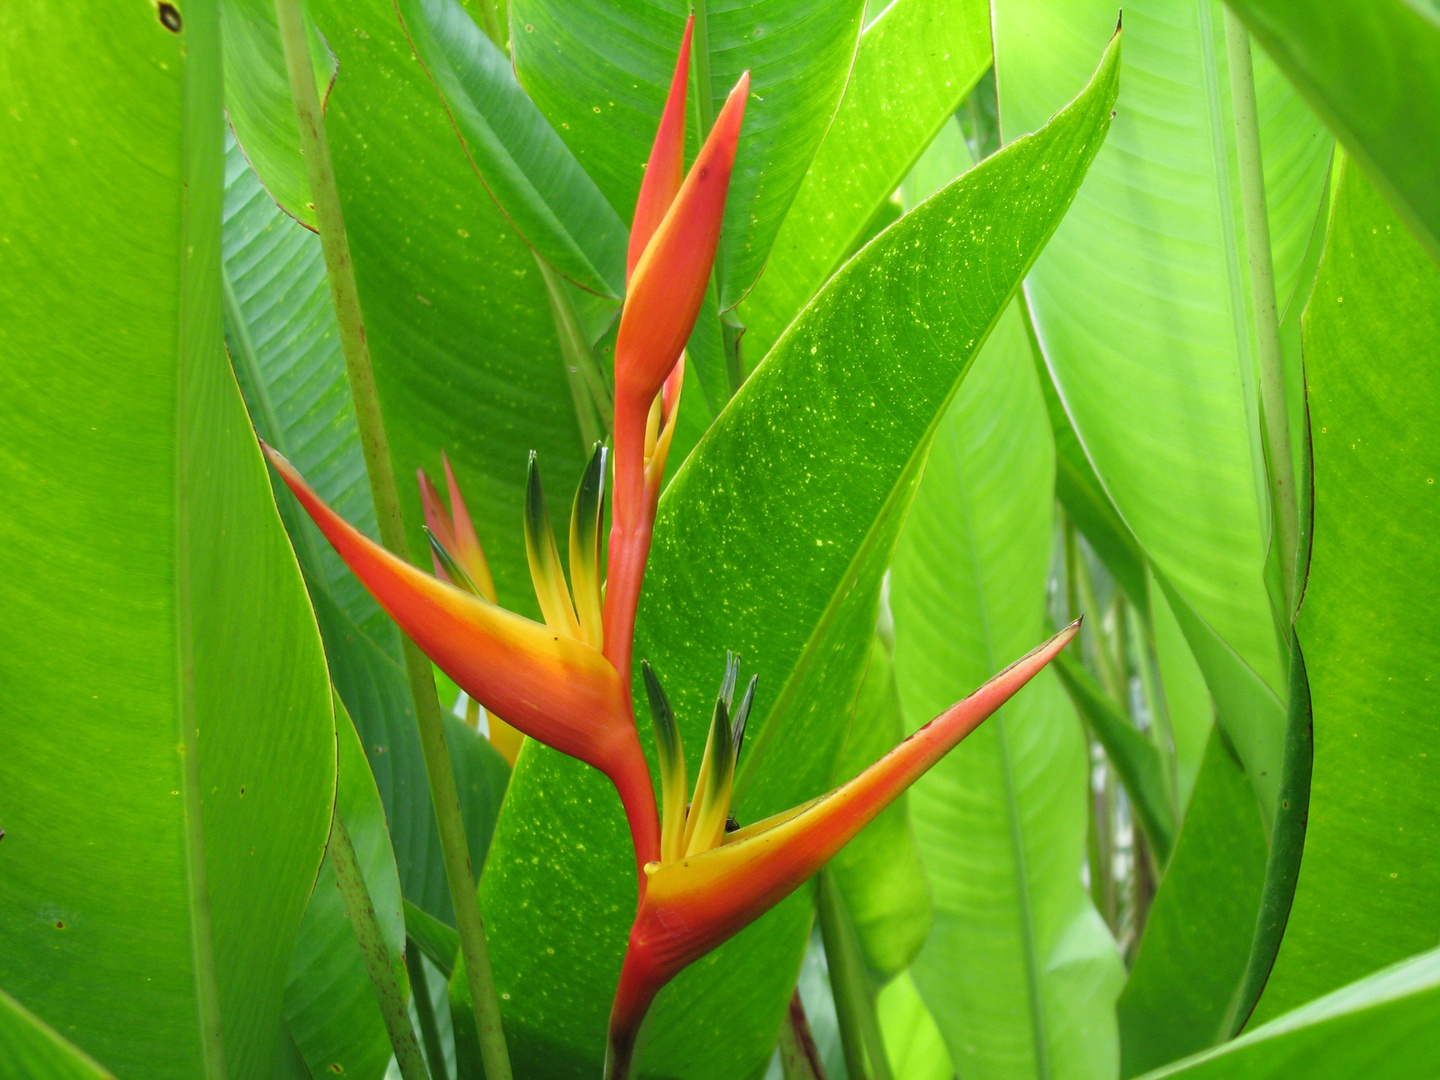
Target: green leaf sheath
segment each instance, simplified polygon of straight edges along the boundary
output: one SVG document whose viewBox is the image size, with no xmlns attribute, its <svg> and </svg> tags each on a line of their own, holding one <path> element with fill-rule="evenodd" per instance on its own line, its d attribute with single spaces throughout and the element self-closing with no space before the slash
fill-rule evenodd
<svg viewBox="0 0 1440 1080">
<path fill-rule="evenodd" d="M 279 1042 L 281 1001 L 292 945 L 319 864 L 336 783 L 333 718 L 319 637 L 225 353 L 221 327 L 220 237 L 223 136 L 219 11 L 204 1 L 186 5 L 181 22 L 148 5 L 15 10 L 0 33 L 0 82 L 9 105 L 0 122 L 0 153 L 15 169 L 0 194 L 5 230 L 0 376 L 4 439 L 0 469 L 11 497 L 0 530 L 1 679 L 24 693 L 6 695 L 0 780 L 8 805 L 0 864 L 0 983 L 46 1023 L 120 1075 L 174 1080 L 269 1078 Z"/>
<path fill-rule="evenodd" d="M 1440 259 L 1440 77 L 1440 11 L 1424 0 L 1336 0 L 1317 9 L 1299 0 L 1232 0 L 1230 5 L 1275 62 L 1344 143 L 1432 259 Z"/>
<path fill-rule="evenodd" d="M 0 1080 L 114 1080 L 113 1076 L 8 995 L 0 990 L 0 1047 L 4 1047 L 4 1054 L 0 1056 Z"/>
<path fill-rule="evenodd" d="M 1433 541 L 1440 518 L 1440 459 L 1432 439 L 1440 404 L 1430 361 L 1440 343 L 1440 271 L 1355 163 L 1347 160 L 1341 170 L 1325 253 L 1303 326 L 1315 469 L 1315 526 L 1311 573 L 1297 628 L 1311 680 L 1315 752 L 1309 823 L 1299 886 L 1284 943 L 1256 1018 L 1263 1020 L 1432 943 L 1440 925 L 1429 898 L 1440 884 L 1429 841 L 1440 826 L 1432 758 L 1438 755 L 1434 722 L 1440 694 L 1433 679 L 1440 643 L 1432 614 L 1440 597 L 1440 560 Z"/>
<path fill-rule="evenodd" d="M 823 791 L 829 784 L 873 635 L 880 580 L 936 423 L 985 337 L 1064 209 L 1107 128 L 1118 63 L 1116 45 L 1105 56 L 1091 88 L 1041 134 L 987 161 L 889 230 L 831 282 L 742 388 L 678 473 L 662 500 L 634 654 L 652 663 L 676 712 L 692 770 L 696 767 L 727 647 L 761 679 L 737 774 L 736 815 L 752 822 Z M 622 869 L 632 854 L 617 803 L 604 778 L 537 746 L 526 745 L 512 782 L 481 891 L 517 1073 L 528 1076 L 589 1076 L 601 1061 L 606 1017 L 635 897 Z M 793 987 L 810 921 L 809 896 L 802 892 L 679 977 L 655 1004 L 641 1071 L 653 1060 L 680 1075 L 730 1079 L 764 1066 Z"/>
<path fill-rule="evenodd" d="M 1269 819 L 1275 812 L 1284 739 L 1284 660 L 1264 580 L 1269 514 L 1260 438 L 1255 335 L 1221 7 L 1210 0 L 1146 0 L 1125 7 L 1126 56 L 1114 130 L 1069 215 L 1026 283 L 1037 338 L 1067 413 L 1102 486 L 1156 568 L 1196 614 L 1184 625 L 1187 638 L 1208 634 L 1226 647 L 1207 647 L 1199 660 Z M 1107 0 L 997 0 L 994 25 L 1001 122 L 1007 140 L 1039 124 L 1086 78 L 1090 53 L 1113 29 L 1117 6 Z M 1329 146 L 1322 129 L 1274 67 L 1257 54 L 1255 80 L 1276 293 L 1283 306 L 1295 287 L 1324 181 Z M 1221 684 L 1250 678 L 1248 667 L 1274 701 L 1248 694 L 1233 709 Z"/>
<path fill-rule="evenodd" d="M 1114 1070 L 1119 1051 L 1112 1009 L 1123 975 L 1115 944 L 1080 882 L 1086 842 L 1087 750 L 1082 728 L 1054 677 L 1045 672 L 913 786 L 910 810 L 934 897 L 935 925 L 913 968 L 916 985 L 934 1015 L 959 1074 L 969 1077 L 1103 1078 Z M 1052 542 L 1054 460 L 1048 421 L 1019 312 L 1010 307 L 942 421 L 892 569 L 891 599 L 895 617 L 896 675 L 909 729 L 914 729 L 1045 637 L 1046 586 Z"/>
<path fill-rule="evenodd" d="M 1440 1041 L 1436 1035 L 1440 1018 L 1440 951 L 1431 950 L 1350 984 L 1283 1015 L 1248 1034 L 1197 1057 L 1147 1074 L 1144 1080 L 1161 1080 L 1172 1077 L 1184 1080 L 1282 1080 L 1302 1076 L 1310 1080 L 1409 1080 L 1440 1071 Z"/>
<path fill-rule="evenodd" d="M 390 0 L 314 0 L 309 11 L 337 54 L 343 72 L 329 98 L 326 123 L 366 324 L 367 334 L 412 554 L 425 566 L 430 562 L 414 470 L 438 471 L 441 449 L 449 454 L 493 573 L 501 604 L 538 617 L 521 532 L 527 450 L 535 449 L 554 491 L 572 491 L 590 452 L 580 434 L 545 288 L 533 256 L 486 192 L 461 148 L 434 87 L 424 75 Z"/>
<path fill-rule="evenodd" d="M 1143 938 L 1116 1008 L 1120 1026 L 1122 1077 L 1130 1077 L 1228 1039 L 1228 1010 L 1246 968 L 1261 897 L 1267 856 L 1266 835 L 1250 784 L 1219 729 L 1213 727 L 1190 799 L 1184 826 L 1151 908 Z"/>
<path fill-rule="evenodd" d="M 457 0 L 400 0 L 399 9 L 417 55 L 441 96 L 468 160 L 504 215 L 534 250 L 559 272 L 590 291 L 619 298 L 624 293 L 627 228 L 533 102 L 518 85 L 508 58 L 477 26 Z"/>
<path fill-rule="evenodd" d="M 345 1076 L 363 1080 L 378 1080 L 383 1077 L 393 1050 L 346 900 L 338 887 L 333 854 L 323 863 L 310 898 L 291 963 L 285 998 L 285 1022 L 312 1075 L 321 1076 L 338 1064 Z M 380 797 L 353 724 L 340 705 L 336 713 L 339 771 L 335 812 L 342 817 L 383 944 L 395 966 L 392 977 L 404 995 L 403 957 L 405 930 L 401 906 L 401 886 Z"/>
<path fill-rule="evenodd" d="M 854 61 L 864 4 L 858 0 L 764 0 L 743 6 L 700 5 L 691 71 L 709 73 L 710 107 L 698 110 L 692 89 L 686 144 L 699 149 L 700 118 L 714 113 L 743 71 L 752 72 L 752 87 L 731 182 L 717 265 L 720 310 L 735 306 L 759 276 L 780 225 L 833 118 Z M 517 0 L 512 11 L 513 54 L 518 78 L 621 217 L 630 220 L 691 5 L 687 0 Z M 703 16 L 706 31 L 703 40 L 698 28 Z"/>
<path fill-rule="evenodd" d="M 981 0 L 901 0 L 888 6 L 864 31 L 844 97 L 775 240 L 764 273 L 739 310 L 746 327 L 745 350 L 758 361 L 785 328 L 854 247 L 878 209 L 884 205 L 939 128 L 952 114 L 990 62 L 989 5 Z"/>
</svg>

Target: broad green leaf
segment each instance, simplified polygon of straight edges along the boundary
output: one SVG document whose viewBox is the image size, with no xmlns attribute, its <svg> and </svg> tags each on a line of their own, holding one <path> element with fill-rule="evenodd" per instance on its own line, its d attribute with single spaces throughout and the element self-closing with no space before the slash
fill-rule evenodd
<svg viewBox="0 0 1440 1080">
<path fill-rule="evenodd" d="M 313 1076 L 324 1076 L 327 1071 L 350 1077 L 380 1080 L 393 1053 L 365 961 L 349 919 L 330 859 L 326 859 L 316 880 L 291 961 L 285 997 L 285 1023 Z M 345 822 L 401 986 L 405 985 L 404 961 L 405 926 L 401 908 L 401 889 L 382 804 L 363 749 L 353 724 L 341 705 L 337 708 L 338 764 L 336 811 Z"/>
<path fill-rule="evenodd" d="M 329 99 L 326 120 L 372 357 L 413 555 L 428 566 L 415 469 L 439 472 L 441 450 L 448 450 L 491 565 L 502 604 L 526 614 L 538 615 L 525 558 L 521 527 L 527 450 L 537 450 L 553 502 L 566 506 L 589 454 L 581 438 L 545 288 L 532 253 L 501 214 L 464 155 L 439 96 L 419 65 L 391 0 L 312 0 L 310 13 L 339 58 L 341 72 Z"/>
<path fill-rule="evenodd" d="M 1114 943 L 1080 882 L 1086 842 L 1087 750 L 1082 728 L 1052 674 L 1044 673 L 913 787 L 910 809 L 934 900 L 935 925 L 912 970 L 916 985 L 935 1017 L 959 1075 L 978 1080 L 995 1077 L 1104 1078 L 1113 1072 L 1119 1054 L 1112 1007 L 1124 976 Z M 1044 639 L 1046 586 L 1051 558 L 1054 460 L 1048 421 L 1018 309 L 1010 307 L 939 427 L 920 489 L 894 559 L 891 590 L 896 630 L 896 676 L 909 728 L 915 728 Z"/>
<path fill-rule="evenodd" d="M 1170 740 L 1173 747 L 1175 800 L 1183 816 L 1189 805 L 1214 724 L 1215 709 L 1203 675 L 1162 590 L 1152 582 L 1147 587 L 1154 638 L 1156 662 L 1162 688 Z"/>
<path fill-rule="evenodd" d="M 335 733 L 320 640 L 225 353 L 221 328 L 220 227 L 224 161 L 218 6 L 199 0 L 183 10 L 99 3 L 8 11 L 0 41 L 0 156 L 14 167 L 0 194 L 5 272 L 0 275 L 0 422 L 6 432 L 0 465 L 9 504 L 0 526 L 0 681 L 6 688 L 0 778 L 7 805 L 0 877 L 0 983 L 56 1031 L 124 1077 L 255 1080 L 272 1075 L 290 950 L 321 858 L 335 786 Z"/>
<path fill-rule="evenodd" d="M 1440 68 L 1440 10 L 1429 0 L 1336 0 L 1317 7 L 1295 0 L 1231 0 L 1231 5 L 1278 65 L 1341 139 L 1432 258 L 1440 259 Z"/>
<path fill-rule="evenodd" d="M 906 969 L 923 944 L 932 924 L 930 889 L 917 849 L 908 809 L 908 796 L 901 796 L 831 861 L 829 868 L 856 931 L 867 965 L 882 984 Z M 837 785 L 850 779 L 895 747 L 908 733 L 895 683 L 891 645 L 877 634 L 854 706 L 849 732 L 833 778 Z"/>
<path fill-rule="evenodd" d="M 689 143 L 698 148 L 698 116 L 713 115 L 744 70 L 752 72 L 751 90 L 730 190 L 717 265 L 720 310 L 733 308 L 759 276 L 780 225 L 833 118 L 854 61 L 864 4 L 861 0 L 763 0 L 738 6 L 699 2 L 692 54 Z M 674 67 L 686 17 L 693 4 L 685 0 L 514 0 L 511 23 L 514 60 L 519 79 L 623 219 L 630 220 Z M 708 113 L 697 112 L 697 93 L 708 94 Z"/>
<path fill-rule="evenodd" d="M 1115 128 L 1072 212 L 1026 282 L 1037 337 L 1069 418 L 1102 486 L 1160 575 L 1195 612 L 1183 625 L 1269 818 L 1276 805 L 1284 730 L 1285 667 L 1264 582 L 1269 514 L 1259 435 L 1251 287 L 1239 194 L 1221 6 L 1214 0 L 1145 0 L 1125 8 L 1127 47 Z M 1117 8 L 1107 0 L 997 0 L 994 27 L 1002 129 L 1007 140 L 1041 123 L 1086 76 L 1087 56 L 1112 29 Z M 1257 52 L 1255 74 L 1278 301 L 1283 308 L 1298 279 L 1325 176 L 1328 146 L 1323 130 L 1271 63 Z M 1268 688 L 1271 700 L 1245 692 L 1244 710 L 1227 708 L 1225 684 L 1236 678 Z"/>
<path fill-rule="evenodd" d="M 1104 691 L 1074 655 L 1066 653 L 1056 658 L 1054 667 L 1074 706 L 1104 749 L 1107 757 L 1130 800 L 1137 822 L 1142 826 L 1160 865 L 1165 865 L 1173 848 L 1177 825 L 1172 807 L 1160 751 L 1152 739 L 1137 729 L 1130 718 Z"/>
<path fill-rule="evenodd" d="M 1213 728 L 1179 839 L 1150 911 L 1143 939 L 1117 1007 L 1121 1038 L 1122 1076 L 1129 1077 L 1228 1039 L 1231 1001 L 1245 970 L 1251 946 L 1266 868 L 1266 837 L 1252 789 L 1219 728 Z"/>
<path fill-rule="evenodd" d="M 284 54 L 273 0 L 221 0 L 224 23 L 225 110 L 229 125 L 270 196 L 287 213 L 313 231 L 316 224 Z M 324 103 L 337 73 L 336 58 L 307 16 L 305 21 L 320 99 Z"/>
<path fill-rule="evenodd" d="M 0 990 L 0 1046 L 5 1051 L 0 1056 L 0 1080 L 114 1080 L 110 1073 L 60 1036 L 54 1029 L 32 1014 L 7 994 Z"/>
<path fill-rule="evenodd" d="M 792 319 L 850 252 L 879 208 L 883 208 L 918 157 L 990 63 L 989 4 L 983 0 L 896 0 L 865 28 L 844 97 L 775 240 L 763 275 L 739 312 L 747 327 L 745 349 L 756 359 L 762 358 Z"/>
<path fill-rule="evenodd" d="M 522 237 L 561 273 L 588 290 L 617 298 L 624 293 L 627 228 L 517 81 L 508 59 L 456 0 L 401 0 L 398 8 L 422 65 L 442 96 L 465 153 L 484 186 Z"/>
<path fill-rule="evenodd" d="M 1174 1077 L 1190 1080 L 1282 1080 L 1303 1076 L 1307 1080 L 1404 1080 L 1433 1075 L 1440 1069 L 1440 1039 L 1435 1035 L 1440 1018 L 1440 951 L 1430 950 L 1346 986 L 1283 1015 L 1244 1036 L 1197 1057 L 1146 1075 L 1146 1080 Z"/>
<path fill-rule="evenodd" d="M 1429 838 L 1440 829 L 1436 787 L 1427 755 L 1437 752 L 1435 718 L 1440 696 L 1434 680 L 1438 637 L 1433 623 L 1440 569 L 1435 543 L 1439 460 L 1431 439 L 1440 406 L 1431 360 L 1440 344 L 1440 271 L 1357 167 L 1347 160 L 1341 171 L 1325 253 L 1303 326 L 1315 465 L 1315 528 L 1311 572 L 1297 628 L 1311 680 L 1315 747 L 1313 783 L 1301 878 L 1290 923 L 1259 1013 L 1265 1019 L 1433 943 L 1440 926 L 1430 898 L 1440 884 Z"/>
<path fill-rule="evenodd" d="M 287 218 L 271 201 L 233 142 L 227 151 L 223 255 L 232 360 L 258 432 L 289 457 L 333 507 L 374 538 L 377 528 L 318 238 Z M 333 682 L 354 718 L 381 793 L 405 895 L 442 919 L 453 917 L 397 630 L 284 489 L 276 500 L 300 562 L 321 629 Z M 458 777 L 490 776 L 463 804 L 474 865 L 479 868 L 505 783 L 505 766 L 492 749 L 466 731 L 450 740 Z"/>
<path fill-rule="evenodd" d="M 887 1055 L 894 1080 L 950 1080 L 956 1074 L 948 1051 L 933 1017 L 916 989 L 911 976 L 907 971 L 887 985 L 877 996 L 877 1010 L 885 1039 Z"/>
<path fill-rule="evenodd" d="M 653 663 L 678 713 L 688 752 L 696 761 L 727 648 L 736 650 L 761 683 L 737 778 L 737 816 L 751 822 L 826 789 L 875 627 L 880 578 L 937 420 L 1040 246 L 1057 222 L 1109 123 L 1119 41 L 1107 50 L 1090 88 L 1043 132 L 986 161 L 891 227 L 831 281 L 737 394 L 681 469 L 662 500 L 635 653 Z M 527 746 L 518 763 L 481 890 L 512 1055 L 521 1075 L 589 1077 L 600 1061 L 606 1018 L 635 897 L 631 848 L 614 794 L 598 774 L 541 747 Z M 683 975 L 657 1002 L 645 1063 L 658 1075 L 733 1080 L 764 1070 L 799 966 L 810 921 L 809 896 L 803 891 Z"/>
</svg>

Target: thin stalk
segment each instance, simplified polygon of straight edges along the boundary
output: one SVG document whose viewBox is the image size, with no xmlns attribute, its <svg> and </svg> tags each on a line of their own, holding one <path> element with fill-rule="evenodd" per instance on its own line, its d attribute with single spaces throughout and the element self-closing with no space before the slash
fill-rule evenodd
<svg viewBox="0 0 1440 1080">
<path fill-rule="evenodd" d="M 783 1080 L 826 1080 L 826 1074 L 807 1019 L 798 986 L 792 995 L 785 1020 L 782 1024 L 778 1044 Z"/>
<path fill-rule="evenodd" d="M 1281 559 L 1283 597 L 1287 614 L 1293 609 L 1299 521 L 1280 326 L 1276 297 L 1252 61 L 1249 37 L 1239 18 L 1226 6 L 1224 15 L 1232 110 L 1236 136 L 1241 199 L 1249 260 L 1251 296 L 1256 332 L 1266 462 L 1275 531 Z"/>
<path fill-rule="evenodd" d="M 410 940 L 406 950 L 406 964 L 409 975 L 413 999 L 422 1034 L 426 1056 L 429 1060 L 432 1076 L 439 1080 L 448 1080 L 443 1048 L 433 1004 L 430 995 L 423 956 L 415 942 Z"/>
<path fill-rule="evenodd" d="M 1066 601 L 1066 622 L 1078 617 L 1081 613 L 1078 583 L 1077 579 L 1079 558 L 1076 530 L 1073 521 L 1062 508 Z"/>
<path fill-rule="evenodd" d="M 600 367 L 592 352 L 561 278 L 538 253 L 533 253 L 546 288 L 576 415 L 586 450 L 604 439 L 606 433 L 603 418 L 614 414 L 614 400 Z"/>
<path fill-rule="evenodd" d="M 349 247 L 299 0 L 276 0 L 276 10 L 305 161 L 343 352 L 382 543 L 398 556 L 407 557 L 408 548 Z M 465 959 L 487 1080 L 510 1080 L 511 1073 L 457 791 L 429 660 L 408 637 L 401 635 L 406 667 L 462 950 Z"/>
<path fill-rule="evenodd" d="M 1120 676 L 1116 670 L 1112 654 L 1103 629 L 1104 620 L 1101 616 L 1099 603 L 1094 588 L 1087 561 L 1081 552 L 1075 563 L 1076 575 L 1080 601 L 1086 613 L 1095 613 L 1086 622 L 1090 642 L 1097 660 L 1101 682 L 1107 693 L 1119 703 L 1125 700 L 1120 688 Z"/>
<path fill-rule="evenodd" d="M 397 965 L 386 943 L 342 815 L 337 807 L 334 812 L 327 850 L 346 909 L 348 919 L 359 943 L 401 1075 L 406 1080 L 429 1080 L 429 1074 L 412 1026 L 397 972 Z"/>
<path fill-rule="evenodd" d="M 847 1070 L 851 1080 L 893 1080 L 875 1007 L 875 1000 L 858 937 L 848 911 L 830 872 L 823 869 L 819 876 L 817 915 L 823 941 Z"/>
</svg>

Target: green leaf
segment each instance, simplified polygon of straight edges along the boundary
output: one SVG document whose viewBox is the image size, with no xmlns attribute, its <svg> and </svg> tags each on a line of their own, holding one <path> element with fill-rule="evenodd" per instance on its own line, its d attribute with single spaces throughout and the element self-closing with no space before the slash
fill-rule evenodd
<svg viewBox="0 0 1440 1080">
<path fill-rule="evenodd" d="M 535 449 L 554 492 L 570 492 L 590 452 L 580 433 L 544 284 L 531 251 L 499 211 L 460 148 L 440 98 L 420 67 L 390 0 L 313 0 L 310 12 L 338 56 L 342 72 L 329 99 L 326 121 L 377 382 L 413 555 L 423 566 L 430 563 L 414 470 L 438 471 L 441 450 L 448 451 L 491 566 L 501 603 L 524 614 L 538 616 L 521 537 L 526 451 Z"/>
<path fill-rule="evenodd" d="M 274 202 L 312 231 L 316 225 L 284 55 L 273 0 L 219 0 L 224 20 L 225 108 L 230 127 Z M 325 100 L 338 73 L 335 56 L 307 16 L 306 26 L 321 102 Z"/>
<path fill-rule="evenodd" d="M 733 308 L 760 274 L 779 227 L 834 116 L 854 60 L 864 4 L 859 0 L 761 0 L 736 7 L 700 1 L 693 45 L 688 142 L 699 146 L 699 116 L 713 116 L 743 71 L 752 71 L 752 84 L 728 200 L 717 264 L 720 310 Z M 520 81 L 624 220 L 631 216 L 673 72 L 687 14 L 692 6 L 689 0 L 515 0 L 512 13 L 514 62 Z M 697 86 L 709 97 L 703 106 L 697 100 Z"/>
<path fill-rule="evenodd" d="M 259 434 L 294 462 L 325 500 L 374 539 L 378 532 L 318 238 L 287 218 L 268 197 L 235 144 L 228 147 L 223 253 L 227 284 L 227 324 L 233 363 Z M 324 640 L 333 683 L 354 718 L 383 800 L 404 894 L 439 918 L 453 918 L 414 713 L 401 655 L 399 632 L 288 494 L 282 492 L 278 504 L 303 570 Z M 467 734 L 450 748 L 458 775 L 488 768 L 494 784 L 465 804 L 472 854 L 482 857 L 506 778 L 502 760 Z"/>
<path fill-rule="evenodd" d="M 1118 43 L 1109 47 L 1088 91 L 1041 133 L 986 161 L 884 233 L 826 287 L 736 395 L 662 497 L 635 654 L 653 664 L 674 704 L 689 754 L 696 760 L 727 647 L 761 680 L 737 779 L 737 816 L 751 822 L 826 789 L 874 631 L 880 579 L 936 422 L 1029 264 L 1058 220 L 1106 130 L 1115 89 Z M 599 1066 L 608 1008 L 635 899 L 632 852 L 614 793 L 598 774 L 541 747 L 528 744 L 517 765 L 481 891 L 516 1072 L 529 1076 L 588 1076 Z M 674 1076 L 734 1078 L 764 1067 L 795 980 L 810 922 L 809 895 L 801 892 L 681 976 L 656 1004 L 646 1061 Z M 556 922 L 541 898 L 561 897 L 572 917 Z"/>
<path fill-rule="evenodd" d="M 0 192 L 7 270 L 0 282 L 0 420 L 7 434 L 0 457 L 8 504 L 0 526 L 0 680 L 7 689 L 0 719 L 6 737 L 0 772 L 7 805 L 0 875 L 0 982 L 46 1023 L 121 1075 L 180 1080 L 269 1077 L 275 1059 L 286 967 L 324 845 L 335 782 L 335 734 L 321 643 L 223 347 L 219 258 L 223 152 L 219 13 L 214 2 L 188 3 L 178 32 L 149 5 L 18 9 L 7 14 L 0 73 L 7 108 L 0 120 L 0 156 L 18 166 Z"/>
<path fill-rule="evenodd" d="M 623 296 L 628 229 L 517 81 L 508 59 L 455 0 L 401 0 L 398 8 L 421 63 L 440 94 L 471 165 L 510 223 L 535 250 L 561 273 L 588 290 L 613 297 Z"/>
<path fill-rule="evenodd" d="M 887 1054 L 894 1080 L 952 1080 L 955 1074 L 948 1050 L 933 1017 L 916 989 L 911 976 L 907 971 L 893 981 L 878 994 L 877 1008 L 884 1036 Z"/>
<path fill-rule="evenodd" d="M 1259 436 L 1253 315 L 1225 57 L 1222 9 L 1210 0 L 1160 0 L 1125 10 L 1127 48 L 1114 130 L 1072 212 L 1026 282 L 1035 330 L 1061 399 L 1097 477 L 1154 566 L 1195 615 L 1181 621 L 1269 819 L 1275 812 L 1284 735 L 1285 662 L 1264 582 L 1269 513 Z M 1090 52 L 1112 29 L 1117 8 L 1107 0 L 1000 0 L 995 7 L 995 48 L 1004 136 L 1034 129 L 1085 78 Z M 1298 279 L 1325 176 L 1329 145 L 1320 126 L 1273 66 L 1257 53 L 1255 70 L 1277 295 L 1282 311 Z M 1225 685 L 1238 678 L 1245 708 L 1230 708 Z M 1271 701 L 1250 692 L 1255 684 L 1268 689 Z"/>
<path fill-rule="evenodd" d="M 1135 727 L 1133 722 L 1104 691 L 1073 654 L 1065 653 L 1056 658 L 1054 667 L 1074 706 L 1104 748 L 1106 755 L 1131 802 L 1133 811 L 1151 844 L 1160 866 L 1166 865 L 1173 847 L 1177 825 L 1172 809 L 1160 753 L 1155 743 Z"/>
<path fill-rule="evenodd" d="M 1231 0 L 1230 4 L 1278 65 L 1340 138 L 1433 259 L 1440 259 L 1440 112 L 1440 14 L 1429 0 L 1335 0 L 1318 8 L 1298 0 Z"/>
<path fill-rule="evenodd" d="M 1231 1001 L 1246 969 L 1266 868 L 1266 837 L 1251 787 L 1218 727 L 1211 734 L 1176 847 L 1150 910 L 1143 939 L 1117 1007 L 1121 1036 L 1122 1076 L 1129 1077 L 1228 1039 Z"/>
<path fill-rule="evenodd" d="M 299 933 L 285 995 L 285 1022 L 312 1075 L 323 1076 L 328 1072 L 375 1080 L 384 1076 L 392 1050 L 361 949 L 347 915 L 330 858 L 321 865 Z M 349 833 L 389 952 L 400 968 L 398 975 L 403 988 L 404 919 L 401 910 L 401 889 L 382 804 L 359 738 L 342 704 L 337 710 L 338 768 L 336 807 Z"/>
<path fill-rule="evenodd" d="M 908 967 L 926 939 L 932 920 L 930 889 L 917 849 L 908 809 L 908 796 L 902 795 L 831 860 L 829 869 L 851 919 L 868 966 L 882 984 Z M 896 746 L 908 733 L 895 682 L 891 646 L 877 634 L 854 705 L 849 732 L 835 772 L 834 787 L 851 779 Z"/>
<path fill-rule="evenodd" d="M 1182 820 L 1190 803 L 1214 725 L 1215 709 L 1203 675 L 1161 589 L 1151 580 L 1147 587 L 1154 638 L 1155 656 L 1174 753 L 1174 780 L 1175 802 L 1181 809 Z"/>
<path fill-rule="evenodd" d="M 746 348 L 758 361 L 844 258 L 849 257 L 870 220 L 885 205 L 926 146 L 990 64 L 989 4 L 983 0 L 963 0 L 958 6 L 948 0 L 896 0 L 865 28 L 843 100 L 776 238 L 763 276 L 742 304 L 740 316 L 747 325 Z"/>
<path fill-rule="evenodd" d="M 1082 729 L 1052 675 L 1045 672 L 913 787 L 911 814 L 933 892 L 936 924 L 913 969 L 916 985 L 934 1014 L 958 1072 L 964 1076 L 1106 1077 L 1119 1056 L 1111 1005 L 1124 977 L 1115 945 L 1080 882 L 1086 842 L 1087 752 Z M 981 354 L 937 432 L 926 472 L 895 557 L 890 588 L 896 628 L 896 676 L 909 727 L 915 728 L 1043 640 L 1046 585 L 1051 560 L 1054 462 L 1049 425 L 1019 311 L 1012 305 Z"/>
<path fill-rule="evenodd" d="M 1440 825 L 1428 754 L 1436 753 L 1434 719 L 1440 699 L 1433 677 L 1437 638 L 1433 615 L 1440 598 L 1440 559 L 1434 544 L 1440 459 L 1431 442 L 1440 402 L 1430 363 L 1440 340 L 1440 272 L 1352 161 L 1341 169 L 1327 245 L 1303 328 L 1315 467 L 1315 528 L 1311 572 L 1297 628 L 1311 680 L 1315 751 L 1312 792 L 1301 881 L 1283 945 L 1258 1015 L 1267 1018 L 1433 943 L 1440 921 L 1428 900 L 1440 883 L 1426 840 Z"/>
<path fill-rule="evenodd" d="M 1185 1080 L 1287 1080 L 1296 1076 L 1312 1080 L 1406 1080 L 1435 1074 L 1440 1067 L 1440 1041 L 1435 1037 L 1440 1016 L 1440 951 L 1432 950 L 1387 968 L 1284 1015 L 1242 1037 L 1188 1061 L 1146 1075 L 1145 1080 L 1179 1077 Z"/>
<path fill-rule="evenodd" d="M 412 943 L 417 946 L 447 979 L 451 976 L 458 955 L 459 943 L 458 933 L 451 927 L 430 916 L 407 900 L 404 904 L 404 916 L 406 932 Z"/>
<path fill-rule="evenodd" d="M 52 1028 L 29 1012 L 4 991 L 0 991 L 0 1044 L 5 1050 L 0 1059 L 0 1080 L 114 1080 L 110 1073 L 64 1039 Z"/>
</svg>

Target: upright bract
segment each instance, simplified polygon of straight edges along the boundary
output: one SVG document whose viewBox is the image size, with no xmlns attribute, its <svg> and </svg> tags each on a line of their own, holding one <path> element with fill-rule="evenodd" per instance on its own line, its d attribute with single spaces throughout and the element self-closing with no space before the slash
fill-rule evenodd
<svg viewBox="0 0 1440 1080">
<path fill-rule="evenodd" d="M 682 185 L 673 187 L 684 139 L 683 123 L 689 27 L 638 202 L 630 252 L 631 272 L 615 348 L 615 494 L 605 612 L 605 652 L 628 686 L 634 623 L 664 465 L 680 390 L 682 352 L 694 325 L 712 271 L 749 85 L 749 74 L 741 75 Z"/>
</svg>

